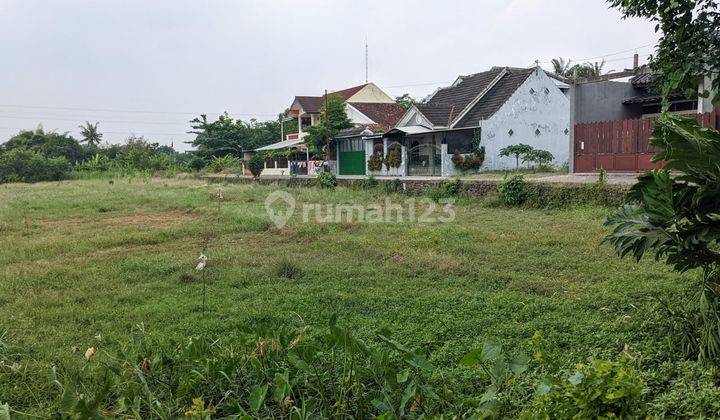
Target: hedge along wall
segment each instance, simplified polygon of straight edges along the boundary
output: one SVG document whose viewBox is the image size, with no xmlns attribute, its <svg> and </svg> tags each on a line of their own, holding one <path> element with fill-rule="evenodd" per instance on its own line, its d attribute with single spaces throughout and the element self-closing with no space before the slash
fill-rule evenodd
<svg viewBox="0 0 720 420">
<path fill-rule="evenodd" d="M 611 207 L 615 207 L 624 203 L 629 187 L 625 185 L 590 183 L 592 184 L 566 183 L 548 183 L 528 181 L 525 193 L 524 207 L 537 208 L 561 208 L 576 205 L 599 205 Z M 261 178 L 256 180 L 246 177 L 215 177 L 202 176 L 198 178 L 212 182 L 224 182 L 289 187 L 307 187 L 314 186 L 315 178 L 287 178 L 283 179 Z M 498 187 L 503 181 L 475 180 L 462 180 L 461 185 L 462 195 L 473 198 L 478 198 L 498 194 Z M 401 192 L 410 195 L 424 195 L 433 187 L 440 185 L 445 180 L 406 180 L 398 178 L 401 185 Z M 338 186 L 352 187 L 360 179 L 353 179 L 337 178 Z M 380 190 L 386 184 L 399 182 L 393 179 L 376 179 Z"/>
</svg>

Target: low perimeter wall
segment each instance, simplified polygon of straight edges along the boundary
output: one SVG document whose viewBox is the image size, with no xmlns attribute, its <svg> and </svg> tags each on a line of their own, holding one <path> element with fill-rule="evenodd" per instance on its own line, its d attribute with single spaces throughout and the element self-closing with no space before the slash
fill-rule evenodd
<svg viewBox="0 0 720 420">
<path fill-rule="evenodd" d="M 532 196 L 533 206 L 561 206 L 565 203 L 577 202 L 601 204 L 612 206 L 622 204 L 629 189 L 628 185 L 603 184 L 600 189 L 593 184 L 528 182 L 533 186 L 528 192 Z M 248 177 L 216 177 L 200 176 L 199 178 L 209 182 L 253 184 L 267 186 L 298 187 L 310 187 L 315 185 L 315 178 L 260 178 L 256 180 Z M 440 185 L 444 180 L 418 180 L 397 178 L 399 179 L 377 179 L 378 186 L 385 184 L 395 183 L 398 191 L 410 195 L 422 195 L 427 193 L 432 187 Z M 501 180 L 462 180 L 460 187 L 465 196 L 478 198 L 497 193 Z M 362 179 L 353 179 L 341 178 L 336 180 L 339 186 L 354 187 Z"/>
</svg>

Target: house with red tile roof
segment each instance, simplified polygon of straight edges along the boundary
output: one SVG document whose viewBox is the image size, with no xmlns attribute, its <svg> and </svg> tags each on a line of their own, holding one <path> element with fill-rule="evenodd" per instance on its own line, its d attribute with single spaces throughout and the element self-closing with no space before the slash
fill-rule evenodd
<svg viewBox="0 0 720 420">
<path fill-rule="evenodd" d="M 284 157 L 268 159 L 264 173 L 269 174 L 290 174 L 291 165 L 296 165 L 294 169 L 300 174 L 312 173 L 318 163 L 311 161 L 307 148 L 303 140 L 306 134 L 307 128 L 318 124 L 321 110 L 325 102 L 325 94 L 317 96 L 295 96 L 291 105 L 285 115 L 285 120 L 283 126 L 283 137 L 280 142 L 257 149 L 256 152 L 286 149 L 293 149 L 305 152 L 305 161 L 300 161 L 296 159 L 289 161 Z M 327 93 L 328 96 L 339 96 L 345 101 L 348 118 L 353 122 L 356 128 L 365 129 L 375 132 L 383 132 L 393 128 L 404 114 L 405 110 L 391 97 L 376 85 L 372 82 Z M 331 168 L 334 168 L 334 162 L 329 162 Z"/>
</svg>

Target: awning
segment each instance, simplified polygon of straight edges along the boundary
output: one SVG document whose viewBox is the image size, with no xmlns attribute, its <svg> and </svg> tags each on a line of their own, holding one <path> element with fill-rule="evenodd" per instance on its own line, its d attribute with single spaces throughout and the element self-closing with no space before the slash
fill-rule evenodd
<svg viewBox="0 0 720 420">
<path fill-rule="evenodd" d="M 305 145 L 303 139 L 295 139 L 293 140 L 288 140 L 279 142 L 265 146 L 255 149 L 255 151 L 264 151 L 295 147 L 304 147 Z"/>
<path fill-rule="evenodd" d="M 624 99 L 622 102 L 624 104 L 636 104 L 659 103 L 662 101 L 662 95 L 646 94 L 645 95 L 641 95 Z M 667 96 L 670 101 L 685 100 L 691 100 L 693 99 L 688 99 L 681 93 L 672 93 Z"/>
<path fill-rule="evenodd" d="M 418 125 L 414 126 L 410 126 L 398 127 L 388 131 L 384 134 L 386 135 L 400 133 L 407 134 L 405 135 L 422 134 L 434 131 L 429 128 Z"/>
</svg>

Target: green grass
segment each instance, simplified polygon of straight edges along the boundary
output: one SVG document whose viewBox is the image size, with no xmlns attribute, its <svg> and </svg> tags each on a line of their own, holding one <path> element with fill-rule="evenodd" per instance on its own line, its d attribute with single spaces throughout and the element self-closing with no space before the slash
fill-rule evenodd
<svg viewBox="0 0 720 420">
<path fill-rule="evenodd" d="M 658 326 L 654 295 L 673 300 L 690 292 L 695 278 L 692 273 L 679 277 L 660 263 L 620 260 L 601 241 L 606 232 L 601 225 L 609 210 L 595 207 L 560 210 L 530 210 L 492 207 L 480 201 L 462 200 L 456 205 L 456 221 L 445 224 L 302 224 L 297 214 L 284 229 L 275 228 L 264 210 L 264 200 L 273 187 L 210 184 L 190 179 L 129 178 L 0 185 L 0 332 L 8 331 L 1 340 L 20 350 L 23 381 L 12 380 L 15 373 L 0 368 L 0 401 L 24 410 L 46 414 L 58 396 L 51 383 L 51 366 L 74 357 L 71 347 L 107 349 L 124 339 L 134 325 L 142 323 L 153 335 L 179 339 L 200 333 L 230 339 L 242 328 L 257 324 L 298 326 L 300 322 L 324 326 L 333 313 L 360 338 L 371 338 L 379 328 L 388 327 L 398 341 L 429 351 L 430 360 L 468 392 L 477 392 L 477 380 L 457 365 L 463 355 L 490 337 L 510 348 L 531 351 L 528 341 L 535 331 L 541 332 L 552 357 L 568 368 L 590 356 L 614 358 L 627 346 L 655 387 L 649 399 L 671 400 L 674 359 Z M 296 189 L 288 190 L 302 203 L 382 203 L 383 197 L 372 191 Z M 208 261 L 208 311 L 201 313 L 202 285 L 193 269 L 204 246 Z M 303 274 L 290 280 L 278 274 L 283 263 Z M 224 200 L 220 207 L 213 196 L 222 188 Z M 660 365 L 669 373 L 657 374 Z"/>
</svg>

